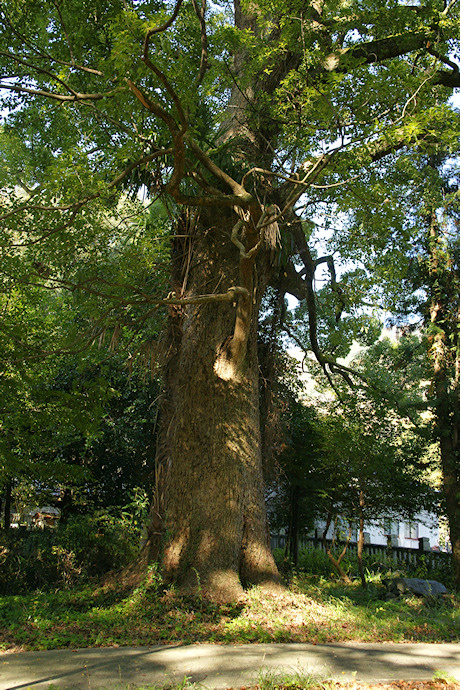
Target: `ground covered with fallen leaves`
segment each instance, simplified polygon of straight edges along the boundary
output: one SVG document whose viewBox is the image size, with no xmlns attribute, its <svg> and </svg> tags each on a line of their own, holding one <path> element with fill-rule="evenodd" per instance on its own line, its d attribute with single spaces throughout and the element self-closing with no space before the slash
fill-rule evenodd
<svg viewBox="0 0 460 690">
<path fill-rule="evenodd" d="M 376 584 L 364 591 L 358 582 L 347 585 L 334 580 L 302 576 L 294 578 L 287 589 L 271 592 L 255 588 L 247 592 L 243 600 L 233 604 L 220 605 L 210 602 L 199 596 L 183 596 L 172 588 L 165 588 L 154 571 L 135 589 L 118 584 L 90 586 L 52 592 L 0 597 L 0 650 L 29 650 L 110 646 L 140 646 L 173 642 L 187 644 L 198 642 L 229 643 L 251 643 L 288 642 L 323 643 L 344 641 L 369 642 L 460 642 L 460 596 L 452 594 L 438 601 L 413 598 L 385 601 L 383 587 Z"/>
</svg>

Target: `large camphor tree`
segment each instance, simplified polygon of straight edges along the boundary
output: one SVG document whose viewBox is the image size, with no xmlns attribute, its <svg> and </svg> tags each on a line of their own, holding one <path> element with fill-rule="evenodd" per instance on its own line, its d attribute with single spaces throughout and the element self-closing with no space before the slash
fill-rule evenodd
<svg viewBox="0 0 460 690">
<path fill-rule="evenodd" d="M 18 283 L 88 294 L 101 305 L 78 342 L 94 340 L 113 327 L 112 343 L 121 339 L 125 328 L 147 324 L 159 308 L 167 311 L 168 326 L 161 343 L 164 363 L 160 437 L 156 460 L 156 494 L 144 557 L 161 558 L 165 577 L 185 587 L 198 587 L 219 599 L 237 598 L 243 584 L 276 581 L 277 571 L 269 547 L 263 491 L 257 338 L 259 309 L 269 287 L 279 300 L 288 292 L 306 302 L 311 347 L 329 377 L 341 370 L 331 355 L 320 351 L 314 285 L 316 267 L 327 265 L 331 281 L 331 302 L 338 321 L 348 302 L 337 279 L 332 257 L 317 256 L 308 241 L 313 222 L 332 189 L 351 189 L 364 173 L 407 153 L 411 146 L 435 146 L 440 126 L 452 117 L 446 101 L 460 81 L 455 54 L 460 24 L 457 3 L 341 2 L 327 0 L 215 3 L 207 8 L 205 0 L 178 0 L 177 4 L 148 0 L 6 0 L 1 5 L 0 87 L 5 118 L 1 148 L 6 152 L 1 194 L 2 290 L 7 294 Z M 150 250 L 157 240 L 154 222 L 141 224 L 148 205 L 154 220 L 160 200 L 169 213 L 171 230 L 170 287 L 164 293 Z M 115 280 L 106 263 L 128 244 L 132 249 L 126 280 Z"/>
</svg>

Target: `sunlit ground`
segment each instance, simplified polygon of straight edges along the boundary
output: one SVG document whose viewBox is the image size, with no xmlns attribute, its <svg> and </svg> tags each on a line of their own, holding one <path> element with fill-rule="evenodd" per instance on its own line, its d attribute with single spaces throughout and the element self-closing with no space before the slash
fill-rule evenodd
<svg viewBox="0 0 460 690">
<path fill-rule="evenodd" d="M 190 643 L 199 641 L 228 643 L 273 642 L 391 641 L 451 642 L 460 640 L 460 597 L 451 594 L 439 602 L 414 598 L 385 601 L 381 585 L 371 582 L 366 592 L 357 582 L 347 586 L 335 580 L 298 575 L 285 591 L 265 592 L 257 588 L 247 591 L 244 601 L 231 605 L 216 605 L 197 597 L 179 596 L 172 587 L 166 590 L 153 572 L 142 585 L 133 591 L 116 585 L 106 586 L 90 586 L 48 593 L 0 597 L 0 649 L 52 649 L 70 647 L 141 645 L 174 642 Z"/>
</svg>

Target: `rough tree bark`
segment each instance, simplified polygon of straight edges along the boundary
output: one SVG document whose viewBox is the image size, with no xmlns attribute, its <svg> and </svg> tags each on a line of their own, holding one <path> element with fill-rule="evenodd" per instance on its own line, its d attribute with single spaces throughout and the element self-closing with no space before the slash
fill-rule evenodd
<svg viewBox="0 0 460 690">
<path fill-rule="evenodd" d="M 270 550 L 263 490 L 260 422 L 259 417 L 259 372 L 257 356 L 257 318 L 259 305 L 269 277 L 268 252 L 261 251 L 255 264 L 255 257 L 239 261 L 239 250 L 230 240 L 235 213 L 220 209 L 209 209 L 184 223 L 173 249 L 174 288 L 177 294 L 190 295 L 225 291 L 234 284 L 245 285 L 251 295 L 249 300 L 239 297 L 239 303 L 194 305 L 170 308 L 166 361 L 158 464 L 161 469 L 161 491 L 164 501 L 157 508 L 157 519 L 151 527 L 151 544 L 160 535 L 164 577 L 187 589 L 200 589 L 213 599 L 232 600 L 242 593 L 242 585 L 277 580 L 277 570 Z M 239 339 L 238 324 L 247 336 Z"/>
</svg>

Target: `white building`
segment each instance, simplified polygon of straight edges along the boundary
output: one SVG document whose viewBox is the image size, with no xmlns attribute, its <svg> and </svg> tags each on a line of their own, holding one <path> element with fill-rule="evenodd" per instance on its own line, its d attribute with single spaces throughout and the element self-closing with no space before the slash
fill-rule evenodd
<svg viewBox="0 0 460 690">
<path fill-rule="evenodd" d="M 370 544 L 387 546 L 390 542 L 394 546 L 415 549 L 420 549 L 420 539 L 424 539 L 423 546 L 425 550 L 440 550 L 440 541 L 439 518 L 436 514 L 425 512 L 414 515 L 414 519 L 391 517 L 365 524 L 365 542 Z M 339 539 L 348 539 L 349 527 L 344 521 L 340 520 L 335 524 L 331 524 L 326 537 L 331 540 L 334 536 Z M 358 538 L 357 526 L 352 525 L 351 542 L 356 542 Z M 326 523 L 325 521 L 317 523 L 317 533 L 322 536 Z"/>
</svg>

